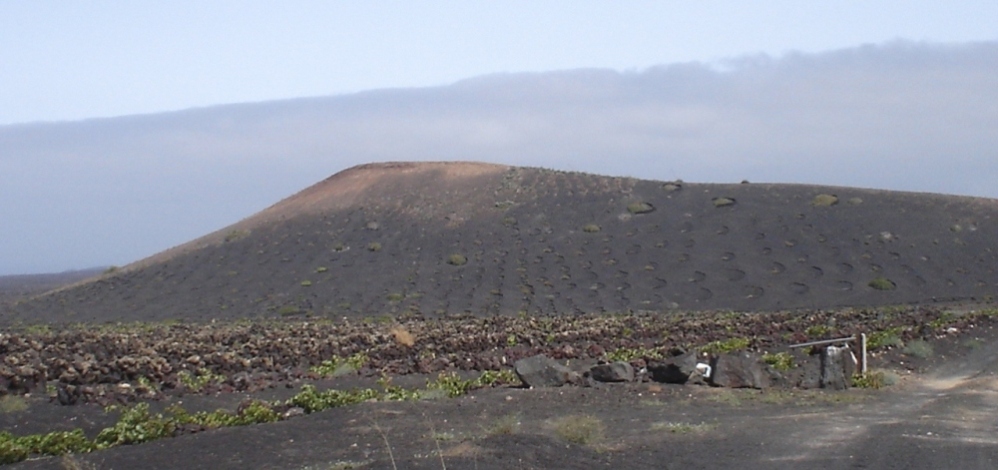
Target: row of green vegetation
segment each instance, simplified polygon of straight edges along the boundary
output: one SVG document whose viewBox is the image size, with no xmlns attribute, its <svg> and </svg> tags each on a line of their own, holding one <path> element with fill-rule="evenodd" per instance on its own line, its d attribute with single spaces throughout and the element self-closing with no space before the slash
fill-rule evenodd
<svg viewBox="0 0 998 470">
<path fill-rule="evenodd" d="M 903 326 L 896 326 L 868 333 L 867 342 L 868 351 L 892 347 L 903 348 L 902 353 L 923 358 L 930 357 L 934 353 L 931 344 L 922 340 L 914 340 L 906 342 L 902 340 L 903 334 L 911 329 Z M 606 355 L 607 360 L 628 362 L 638 359 L 664 359 L 660 348 L 636 347 L 627 347 L 609 351 Z M 729 353 L 749 349 L 752 339 L 745 337 L 736 337 L 714 341 L 697 348 L 701 352 L 712 354 Z M 793 356 L 788 352 L 764 353 L 762 360 L 778 370 L 788 370 L 793 367 Z M 813 325 L 805 329 L 807 336 L 814 338 L 824 338 L 835 331 L 832 327 L 825 325 Z M 942 329 L 959 317 L 951 312 L 944 312 L 940 317 L 930 322 L 928 326 L 933 329 Z M 998 310 L 992 309 L 972 313 L 975 316 L 998 316 Z M 866 379 L 862 379 L 860 386 L 868 386 Z M 875 377 L 873 388 L 879 388 L 876 384 L 879 380 Z"/>
<path fill-rule="evenodd" d="M 879 389 L 894 385 L 899 379 L 897 375 L 892 372 L 883 370 L 873 370 L 864 375 L 862 374 L 857 374 L 852 377 L 851 383 L 852 387 L 868 389 Z"/>
<path fill-rule="evenodd" d="M 357 353 L 346 358 L 335 357 L 332 359 L 323 361 L 318 365 L 310 367 L 310 372 L 317 374 L 324 377 L 336 377 L 352 373 L 360 370 L 369 359 L 365 353 Z"/>
<path fill-rule="evenodd" d="M 297 406 L 308 413 L 370 401 L 397 401 L 444 397 L 457 397 L 482 388 L 518 383 L 516 375 L 510 370 L 484 372 L 474 379 L 463 379 L 453 373 L 442 373 L 433 381 L 428 380 L 425 389 L 408 389 L 390 384 L 390 379 L 379 380 L 380 389 L 369 388 L 348 390 L 331 389 L 320 391 L 312 385 L 305 385 L 299 393 L 286 401 L 267 402 L 257 400 L 240 407 L 236 412 L 221 410 L 191 414 L 179 406 L 168 407 L 164 413 L 151 413 L 147 402 L 122 409 L 118 421 L 112 426 L 104 429 L 93 439 L 88 439 L 81 429 L 17 436 L 5 431 L 0 432 L 0 464 L 20 462 L 32 456 L 52 456 L 73 453 L 86 453 L 121 445 L 136 444 L 173 436 L 190 425 L 211 429 L 273 422 L 282 419 L 278 409 Z M 109 413 L 117 408 L 109 407 Z"/>
<path fill-rule="evenodd" d="M 606 359 L 613 362 L 621 361 L 628 362 L 638 359 L 651 359 L 660 360 L 665 357 L 662 353 L 660 349 L 644 347 L 625 347 L 613 350 L 606 353 Z M 703 353 L 716 354 L 729 353 L 749 349 L 752 339 L 743 337 L 736 337 L 723 340 L 719 340 L 708 343 L 696 349 Z"/>
<path fill-rule="evenodd" d="M 191 414 L 179 406 L 167 408 L 166 414 L 150 412 L 148 403 L 140 403 L 123 410 L 115 425 L 104 429 L 92 440 L 87 438 L 81 429 L 20 436 L 15 436 L 6 431 L 0 432 L 0 465 L 22 461 L 33 455 L 61 455 L 71 453 L 85 453 L 121 445 L 136 444 L 172 436 L 184 426 L 191 424 L 207 428 L 214 428 L 272 422 L 280 419 L 280 415 L 273 409 L 273 405 L 257 400 L 235 413 L 223 410 Z M 109 407 L 108 412 L 113 411 L 113 407 Z"/>
</svg>

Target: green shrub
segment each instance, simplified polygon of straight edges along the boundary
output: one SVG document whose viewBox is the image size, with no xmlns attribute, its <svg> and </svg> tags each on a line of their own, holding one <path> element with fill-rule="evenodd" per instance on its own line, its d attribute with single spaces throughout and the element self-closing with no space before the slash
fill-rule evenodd
<svg viewBox="0 0 998 470">
<path fill-rule="evenodd" d="M 793 366 L 793 356 L 788 352 L 780 352 L 771 354 L 767 353 L 762 356 L 762 360 L 767 364 L 768 364 L 778 371 L 785 371 L 790 370 Z"/>
<path fill-rule="evenodd" d="M 300 284 L 301 286 L 306 287 L 312 286 L 312 281 L 308 280 L 303 280 Z"/>
<path fill-rule="evenodd" d="M 742 337 L 740 338 L 732 338 L 725 340 L 720 340 L 711 342 L 699 349 L 703 352 L 710 354 L 715 354 L 728 353 L 747 349 L 751 343 L 751 339 Z"/>
<path fill-rule="evenodd" d="M 629 362 L 636 359 L 662 359 L 663 357 L 659 351 L 647 348 L 640 347 L 638 348 L 620 348 L 606 353 L 607 360 L 613 362 Z"/>
<path fill-rule="evenodd" d="M 838 204 L 839 199 L 836 195 L 830 194 L 818 194 L 812 201 L 812 205 L 818 207 L 829 207 Z"/>
<path fill-rule="evenodd" d="M 463 380 L 455 373 L 440 373 L 435 381 L 427 381 L 426 389 L 431 390 L 439 390 L 445 392 L 447 396 L 452 398 L 464 395 L 476 385 L 474 380 Z"/>
<path fill-rule="evenodd" d="M 153 415 L 149 413 L 149 405 L 145 403 L 140 403 L 123 411 L 117 423 L 112 427 L 103 429 L 98 435 L 94 442 L 96 448 L 103 449 L 119 445 L 136 444 L 171 436 L 177 426 L 175 421 L 164 417 L 160 414 Z"/>
<path fill-rule="evenodd" d="M 324 266 L 319 266 L 321 267 L 316 268 L 316 273 L 323 273 L 328 271 L 328 268 Z"/>
<path fill-rule="evenodd" d="M 635 202 L 627 205 L 627 210 L 632 214 L 644 214 L 652 212 L 656 209 L 649 203 L 645 202 Z"/>
<path fill-rule="evenodd" d="M 932 356 L 934 352 L 934 349 L 931 344 L 923 340 L 915 340 L 907 343 L 902 350 L 903 353 L 914 357 L 925 359 Z"/>
<path fill-rule="evenodd" d="M 227 242 L 231 242 L 240 240 L 244 238 L 249 235 L 249 232 L 244 230 L 233 230 L 226 234 L 224 241 Z"/>
<path fill-rule="evenodd" d="M 573 415 L 566 416 L 555 421 L 555 430 L 558 436 L 567 441 L 575 444 L 584 445 L 590 445 L 602 440 L 604 438 L 605 428 L 603 423 L 599 418 L 589 415 Z"/>
<path fill-rule="evenodd" d="M 368 251 L 374 252 L 378 252 L 382 249 L 382 245 L 380 243 L 376 242 L 371 242 L 373 243 L 369 243 L 367 247 Z"/>
<path fill-rule="evenodd" d="M 302 311 L 299 307 L 292 305 L 287 305 L 280 307 L 277 311 L 278 315 L 285 316 L 289 316 L 296 315 L 302 313 Z"/>
<path fill-rule="evenodd" d="M 716 197 L 712 199 L 713 205 L 718 208 L 732 206 L 736 204 L 736 200 L 734 198 L 722 197 Z"/>
<path fill-rule="evenodd" d="M 476 388 L 493 387 L 501 385 L 510 385 L 520 383 L 519 379 L 515 372 L 511 369 L 504 369 L 497 371 L 493 371 L 487 370 L 482 372 L 480 376 L 476 380 Z"/>
<path fill-rule="evenodd" d="M 81 429 L 76 429 L 71 431 L 58 431 L 45 434 L 34 434 L 16 437 L 6 431 L 0 431 L 0 464 L 6 464 L 19 462 L 25 460 L 32 455 L 61 455 L 69 453 L 81 453 L 93 451 L 94 444 L 88 440 Z"/>
<path fill-rule="evenodd" d="M 951 312 L 943 312 L 940 316 L 933 320 L 929 322 L 929 326 L 934 329 L 940 329 L 944 327 L 952 322 L 956 319 L 956 315 Z"/>
<path fill-rule="evenodd" d="M 461 266 L 467 264 L 467 259 L 464 255 L 458 254 L 453 254 L 448 257 L 447 262 L 448 264 L 456 266 Z"/>
<path fill-rule="evenodd" d="M 808 327 L 805 331 L 806 335 L 813 338 L 820 338 L 826 336 L 831 332 L 831 328 L 826 325 L 813 325 Z"/>
<path fill-rule="evenodd" d="M 447 396 L 452 398 L 464 395 L 473 390 L 505 384 L 519 383 L 519 379 L 512 370 L 502 370 L 500 371 L 484 371 L 478 378 L 466 380 L 462 379 L 454 373 L 442 373 L 433 381 L 428 381 L 426 386 L 427 390 L 439 390 L 445 392 Z"/>
<path fill-rule="evenodd" d="M 895 283 L 889 279 L 883 277 L 879 277 L 872 280 L 868 283 L 868 286 L 876 290 L 885 291 L 893 290 L 897 287 Z"/>
<path fill-rule="evenodd" d="M 508 414 L 497 418 L 493 424 L 486 429 L 486 433 L 489 435 L 511 435 L 516 433 L 519 428 L 521 419 L 519 415 L 513 414 Z"/>
<path fill-rule="evenodd" d="M 206 368 L 202 368 L 193 374 L 189 371 L 183 370 L 177 373 L 177 378 L 179 382 L 192 392 L 198 392 L 202 390 L 210 384 L 214 383 L 218 384 L 222 383 L 225 379 L 224 375 L 216 374 Z"/>
<path fill-rule="evenodd" d="M 894 385 L 897 382 L 898 378 L 896 374 L 886 371 L 881 371 L 870 371 L 865 375 L 854 375 L 852 378 L 852 386 L 857 388 L 878 389 L 885 387 Z"/>
<path fill-rule="evenodd" d="M 601 231 L 601 227 L 599 225 L 595 224 L 588 224 L 583 227 L 583 231 L 586 233 L 597 233 Z"/>
<path fill-rule="evenodd" d="M 229 411 L 220 409 L 212 412 L 199 412 L 192 415 L 178 405 L 169 406 L 166 411 L 171 415 L 167 418 L 177 426 L 187 424 L 195 424 L 209 428 L 217 428 L 274 422 L 280 420 L 280 416 L 268 403 L 258 400 L 253 400 L 240 406 L 238 411 L 234 413 Z"/>
<path fill-rule="evenodd" d="M 369 357 L 363 353 L 357 353 L 346 358 L 337 357 L 327 360 L 322 361 L 319 365 L 313 366 L 309 369 L 312 372 L 324 377 L 336 377 L 352 373 L 359 370 L 369 361 Z"/>
<path fill-rule="evenodd" d="M 350 391 L 345 391 L 334 389 L 327 390 L 319 392 L 314 385 L 307 384 L 302 387 L 300 392 L 286 402 L 290 405 L 302 408 L 307 413 L 312 413 L 332 408 L 360 403 L 366 401 L 379 398 L 379 393 L 373 389 L 362 389 Z"/>
<path fill-rule="evenodd" d="M 867 348 L 870 350 L 891 346 L 902 346 L 903 342 L 900 336 L 902 332 L 902 327 L 896 327 L 885 330 L 873 332 L 867 336 Z"/>
</svg>

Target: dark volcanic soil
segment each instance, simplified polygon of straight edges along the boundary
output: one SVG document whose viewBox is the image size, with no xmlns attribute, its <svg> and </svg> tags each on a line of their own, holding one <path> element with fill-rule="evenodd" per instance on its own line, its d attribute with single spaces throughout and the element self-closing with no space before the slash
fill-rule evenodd
<svg viewBox="0 0 998 470">
<path fill-rule="evenodd" d="M 19 300 L 51 290 L 78 282 L 101 274 L 106 268 L 69 271 L 60 273 L 25 275 L 14 275 L 0 276 L 0 304 L 6 304 L 10 305 Z"/>
<path fill-rule="evenodd" d="M 364 317 L 416 312 L 429 316 L 455 314 L 496 315 L 728 309 L 745 311 L 862 306 L 990 298 L 998 285 L 998 202 L 991 200 L 846 188 L 766 184 L 683 184 L 468 163 L 372 164 L 344 171 L 240 223 L 92 282 L 39 297 L 0 315 L 6 323 L 233 319 L 264 316 Z"/>
<path fill-rule="evenodd" d="M 998 357 L 998 317 L 991 306 L 954 305 L 941 309 L 923 307 L 752 315 L 705 312 L 674 317 L 645 315 L 496 319 L 406 320 L 396 324 L 318 325 L 296 322 L 199 325 L 139 325 L 63 331 L 13 330 L 3 333 L 5 361 L 49 366 L 58 386 L 66 379 L 63 359 L 105 355 L 99 363 L 111 369 L 93 375 L 94 387 L 116 375 L 121 383 L 138 384 L 137 376 L 147 377 L 160 392 L 152 402 L 154 411 L 179 403 L 189 411 L 233 410 L 247 399 L 284 400 L 308 383 L 345 390 L 375 386 L 375 377 L 386 373 L 397 386 L 416 387 L 435 376 L 419 358 L 445 358 L 443 370 L 488 368 L 493 357 L 516 358 L 540 352 L 577 364 L 593 363 L 592 351 L 645 348 L 654 351 L 721 338 L 752 336 L 750 349 L 778 351 L 797 339 L 810 339 L 806 332 L 838 337 L 859 328 L 897 332 L 898 345 L 875 348 L 871 366 L 900 376 L 900 383 L 880 391 L 854 389 L 841 392 L 778 387 L 760 391 L 661 384 L 649 382 L 530 390 L 506 386 L 476 390 L 462 398 L 356 404 L 268 424 L 218 429 L 64 458 L 45 458 L 13 465 L 18 468 L 393 468 L 444 468 L 715 468 L 738 465 L 742 468 L 852 468 L 857 465 L 881 468 L 939 468 L 953 462 L 964 468 L 992 468 L 998 455 L 992 433 L 998 423 L 993 413 Z M 80 428 L 91 438 L 117 418 L 94 402 L 62 407 L 35 388 L 26 409 L 0 412 L 1 428 L 16 435 Z M 365 350 L 371 363 L 357 372 L 326 380 L 303 372 L 307 361 Z M 177 386 L 175 370 L 207 368 L 226 378 L 198 393 Z M 233 378 L 246 371 L 265 379 L 263 387 L 235 390 Z M 404 347 L 389 331 L 402 327 L 419 340 Z M 105 398 L 133 403 L 143 395 L 109 393 L 120 385 L 112 383 Z M 811 360 L 799 349 L 793 353 L 797 364 Z M 327 343 L 332 348 L 319 354 L 307 347 Z M 74 383 L 87 385 L 86 374 L 73 374 Z M 488 342 L 500 332 L 514 332 L 497 343 Z M 920 350 L 900 346 L 920 344 Z"/>
<path fill-rule="evenodd" d="M 671 351 L 709 351 L 712 343 L 744 339 L 741 349 L 773 353 L 787 350 L 791 344 L 831 338 L 852 337 L 860 333 L 892 332 L 893 342 L 875 341 L 888 346 L 912 340 L 930 340 L 998 321 L 993 309 L 968 309 L 953 305 L 947 308 L 927 307 L 750 313 L 719 312 L 531 317 L 459 317 L 448 319 L 405 318 L 376 323 L 278 321 L 198 324 L 147 324 L 14 329 L 0 334 L 0 394 L 40 393 L 48 385 L 67 389 L 74 402 L 112 403 L 185 392 L 183 374 L 217 377 L 211 391 L 256 391 L 279 384 L 317 378 L 310 370 L 329 359 L 363 355 L 362 376 L 425 374 L 453 371 L 507 371 L 515 361 L 541 353 L 557 359 L 592 363 L 624 357 L 639 369 L 649 361 L 669 356 Z M 797 363 L 805 362 L 806 350 L 796 349 Z"/>
<path fill-rule="evenodd" d="M 24 469 L 71 468 L 127 469 L 132 468 L 276 469 L 383 468 L 468 469 L 709 468 L 890 468 L 923 469 L 952 468 L 987 469 L 998 465 L 998 443 L 993 435 L 998 419 L 992 411 L 998 399 L 995 390 L 998 371 L 998 338 L 993 329 L 977 329 L 972 335 L 938 340 L 937 347 L 962 359 L 934 357 L 915 374 L 906 374 L 898 385 L 881 391 L 855 390 L 840 392 L 772 389 L 763 391 L 652 384 L 609 384 L 596 388 L 569 387 L 531 390 L 512 388 L 485 389 L 461 398 L 403 402 L 368 403 L 325 411 L 276 423 L 216 430 L 67 458 L 48 458 L 12 465 Z M 30 416 L 52 420 L 59 408 L 37 403 Z M 77 407 L 80 424 L 99 419 L 100 412 Z M 877 365 L 897 367 L 908 358 L 898 356 Z M 968 340 L 980 342 L 968 348 Z"/>
</svg>

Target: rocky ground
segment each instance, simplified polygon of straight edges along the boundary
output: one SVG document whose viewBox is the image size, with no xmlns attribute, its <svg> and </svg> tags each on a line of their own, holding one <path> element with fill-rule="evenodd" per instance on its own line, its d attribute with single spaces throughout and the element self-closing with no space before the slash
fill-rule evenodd
<svg viewBox="0 0 998 470">
<path fill-rule="evenodd" d="M 997 422 L 985 410 L 991 403 L 996 343 L 994 308 L 983 304 L 743 315 L 729 312 L 609 316 L 427 319 L 412 317 L 384 323 L 273 321 L 220 324 L 138 324 L 97 327 L 9 328 L 0 339 L 4 391 L 2 428 L 16 436 L 80 429 L 90 440 L 119 421 L 121 413 L 138 403 L 149 403 L 153 415 L 179 405 L 189 413 L 223 409 L 235 414 L 251 403 L 269 403 L 277 422 L 244 426 L 184 425 L 161 439 L 66 457 L 34 457 L 14 468 L 342 468 L 644 468 L 705 468 L 738 463 L 747 468 L 789 468 L 808 463 L 834 468 L 865 462 L 876 467 L 925 468 L 958 457 L 969 468 L 991 468 L 995 454 L 988 434 Z M 785 353 L 790 365 L 782 381 L 766 382 L 761 389 L 663 383 L 652 372 L 680 351 L 707 351 L 718 357 L 744 350 L 759 359 Z M 787 349 L 794 342 L 850 335 L 866 331 L 873 342 L 870 362 L 888 388 L 838 391 L 802 387 L 803 372 L 817 360 L 804 349 Z M 615 384 L 583 379 L 560 387 L 526 389 L 510 373 L 515 362 L 541 353 L 582 374 L 599 362 L 625 361 L 638 373 L 633 381 Z M 313 390 L 375 390 L 379 394 L 356 403 L 313 412 L 300 398 Z M 463 388 L 451 399 L 441 377 L 471 383 L 490 370 L 504 379 Z M 871 443 L 872 435 L 909 450 L 892 454 Z"/>
<path fill-rule="evenodd" d="M 957 332 L 992 317 L 983 313 L 967 314 L 958 307 L 935 306 L 744 314 L 733 312 L 659 313 L 565 317 L 463 317 L 427 319 L 413 316 L 379 322 L 285 321 L 253 321 L 208 324 L 150 323 L 11 328 L 1 334 L 0 391 L 12 394 L 68 390 L 66 401 L 109 403 L 188 392 L 185 380 L 201 379 L 206 392 L 253 391 L 286 383 L 319 378 L 315 369 L 327 361 L 361 357 L 355 364 L 362 376 L 429 374 L 451 371 L 501 371 L 520 359 L 540 354 L 562 361 L 626 361 L 639 369 L 656 360 L 694 350 L 709 352 L 748 351 L 793 354 L 800 363 L 804 350 L 787 350 L 789 344 L 867 333 L 886 346 Z"/>
</svg>

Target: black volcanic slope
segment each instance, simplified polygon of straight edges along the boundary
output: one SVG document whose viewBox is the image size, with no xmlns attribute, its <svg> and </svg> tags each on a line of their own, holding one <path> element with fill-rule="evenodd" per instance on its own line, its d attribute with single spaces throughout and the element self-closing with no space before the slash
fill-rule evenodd
<svg viewBox="0 0 998 470">
<path fill-rule="evenodd" d="M 126 267 L 113 274 L 20 303 L 3 315 L 4 322 L 198 319 L 306 315 L 356 318 L 415 311 L 425 314 L 572 314 L 580 312 L 680 309 L 764 310 L 878 305 L 991 297 L 998 286 L 998 201 L 950 196 L 802 185 L 673 183 L 471 163 L 368 164 L 341 172 L 236 225 Z"/>
<path fill-rule="evenodd" d="M 92 269 L 69 271 L 58 273 L 22 275 L 10 275 L 0 276 L 0 303 L 9 302 L 15 302 L 20 298 L 41 293 L 99 275 L 105 268 L 92 268 Z"/>
</svg>

